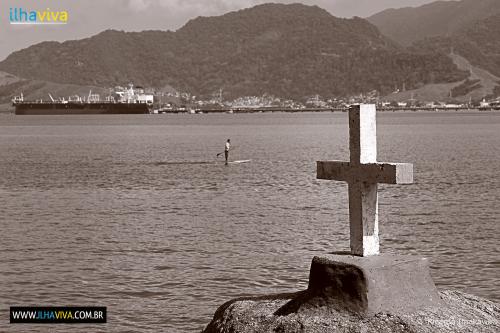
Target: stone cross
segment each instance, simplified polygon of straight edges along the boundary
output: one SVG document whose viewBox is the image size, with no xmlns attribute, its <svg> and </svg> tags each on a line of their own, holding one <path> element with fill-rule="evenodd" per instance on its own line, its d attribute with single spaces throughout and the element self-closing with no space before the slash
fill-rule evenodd
<svg viewBox="0 0 500 333">
<path fill-rule="evenodd" d="M 395 184 L 413 184 L 413 165 L 406 163 L 377 163 L 376 129 L 376 110 L 375 105 L 354 105 L 349 108 L 349 136 L 350 162 L 334 161 L 317 161 L 317 179 L 344 181 L 348 183 L 349 201 L 350 239 L 351 254 L 361 256 L 379 255 L 378 216 L 378 183 Z"/>
</svg>

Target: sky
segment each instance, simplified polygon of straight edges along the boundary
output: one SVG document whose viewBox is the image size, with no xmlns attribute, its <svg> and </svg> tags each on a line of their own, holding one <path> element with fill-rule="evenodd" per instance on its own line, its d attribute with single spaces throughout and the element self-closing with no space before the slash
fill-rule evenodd
<svg viewBox="0 0 500 333">
<path fill-rule="evenodd" d="M 329 11 L 332 15 L 340 17 L 350 17 L 354 16 L 367 17 L 388 8 L 414 7 L 435 1 L 436 0 L 16 0 L 0 0 L 0 61 L 13 52 L 43 41 L 62 41 L 89 37 L 107 29 L 112 29 L 130 31 L 153 30 L 177 30 L 191 19 L 200 16 L 214 16 L 268 2 L 285 3 L 293 3 L 298 2 L 308 5 L 316 5 Z M 61 11 L 66 11 L 68 15 L 67 25 L 16 25 L 10 24 L 9 19 L 11 8 L 22 8 L 27 11 L 43 11 L 49 9 L 54 12 Z"/>
</svg>

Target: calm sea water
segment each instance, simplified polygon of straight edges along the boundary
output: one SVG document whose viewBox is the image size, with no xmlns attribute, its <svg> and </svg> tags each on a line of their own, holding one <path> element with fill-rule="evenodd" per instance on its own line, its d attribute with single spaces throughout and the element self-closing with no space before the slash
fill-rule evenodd
<svg viewBox="0 0 500 333">
<path fill-rule="evenodd" d="M 245 115 L 57 116 L 0 116 L 0 332 L 198 332 L 208 323 L 217 307 L 227 300 L 238 296 L 301 290 L 306 287 L 310 262 L 313 256 L 349 248 L 347 186 L 339 182 L 315 180 L 315 160 L 349 158 L 347 113 L 300 114 L 273 114 Z M 428 256 L 432 262 L 432 276 L 440 289 L 457 289 L 499 301 L 500 187 L 500 113 L 383 113 L 378 115 L 379 161 L 414 162 L 416 184 L 407 186 L 380 186 L 380 227 L 382 252 Z M 8 308 L 13 305 L 99 305 L 108 307 L 108 323 L 103 325 L 8 325 Z M 230 159 L 252 159 L 250 163 L 225 167 L 216 154 L 222 151 L 228 137 L 235 147 Z"/>
</svg>

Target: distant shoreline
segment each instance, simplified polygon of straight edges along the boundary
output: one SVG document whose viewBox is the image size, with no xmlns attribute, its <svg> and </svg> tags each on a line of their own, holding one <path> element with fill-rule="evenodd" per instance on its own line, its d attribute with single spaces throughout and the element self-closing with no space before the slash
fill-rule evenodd
<svg viewBox="0 0 500 333">
<path fill-rule="evenodd" d="M 163 116 L 168 115 L 180 115 L 184 114 L 188 115 L 213 114 L 245 114 L 268 113 L 278 113 L 301 114 L 328 113 L 345 113 L 348 109 L 324 109 L 320 110 L 316 109 L 297 110 L 277 109 L 270 110 L 250 109 L 243 110 L 218 110 L 197 110 L 193 112 L 176 110 L 168 112 L 146 114 L 151 115 Z M 498 112 L 500 109 L 484 109 L 472 108 L 468 109 L 466 108 L 450 109 L 440 108 L 438 109 L 377 109 L 377 111 L 385 113 L 438 113 L 442 114 L 449 113 L 481 113 Z M 15 115 L 13 110 L 0 109 L 0 116 L 6 116 L 10 115 L 15 116 L 21 116 L 26 117 L 26 115 Z M 111 116 L 122 116 L 126 114 L 115 114 Z M 85 113 L 80 115 L 85 116 Z M 36 115 L 39 116 L 46 116 L 44 115 Z"/>
<path fill-rule="evenodd" d="M 334 112 L 332 113 L 341 112 L 347 112 L 349 108 L 313 108 L 297 109 L 275 108 L 226 108 L 224 109 L 198 109 L 189 111 L 183 110 L 170 110 L 155 112 L 155 114 L 173 114 L 180 113 L 201 114 L 224 113 L 236 114 L 259 113 L 271 113 L 275 112 L 288 113 L 315 113 Z M 457 107 L 450 108 L 442 107 L 430 108 L 426 107 L 416 108 L 385 108 L 377 107 L 377 111 L 382 112 L 461 112 L 476 111 L 480 112 L 491 111 L 500 111 L 498 108 L 475 108 Z"/>
</svg>

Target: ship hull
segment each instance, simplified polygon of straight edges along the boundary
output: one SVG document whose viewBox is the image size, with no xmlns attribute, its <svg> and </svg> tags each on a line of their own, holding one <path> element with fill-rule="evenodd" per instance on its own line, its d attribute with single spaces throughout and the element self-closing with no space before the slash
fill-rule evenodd
<svg viewBox="0 0 500 333">
<path fill-rule="evenodd" d="M 62 103 L 33 103 L 26 102 L 15 104 L 15 115 L 72 115 L 95 114 L 148 114 L 149 110 L 148 105 L 144 103 Z"/>
</svg>

